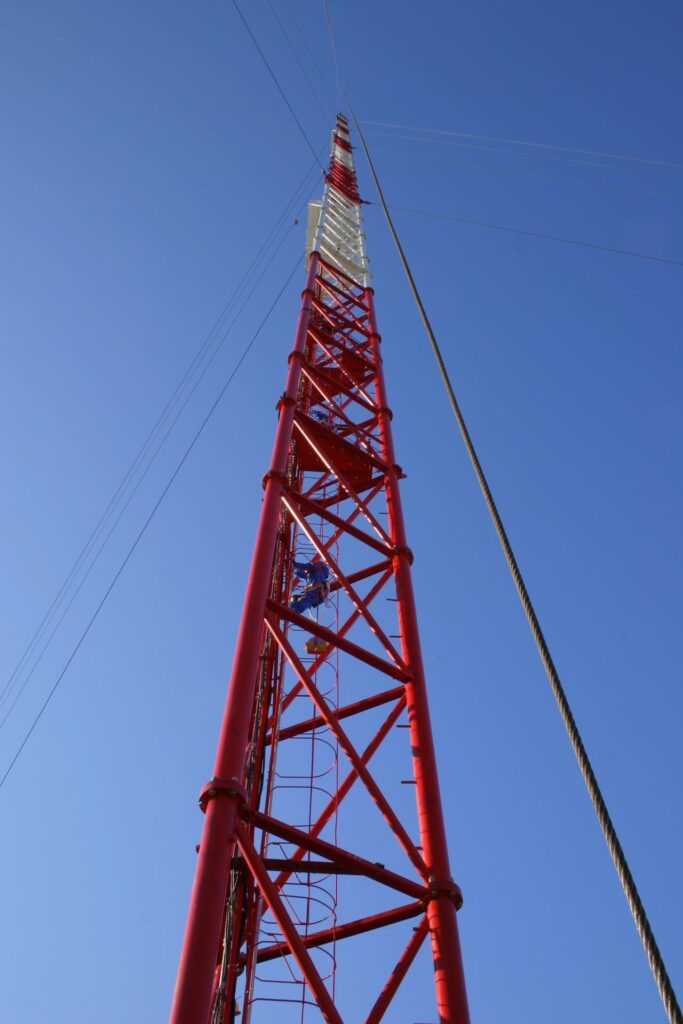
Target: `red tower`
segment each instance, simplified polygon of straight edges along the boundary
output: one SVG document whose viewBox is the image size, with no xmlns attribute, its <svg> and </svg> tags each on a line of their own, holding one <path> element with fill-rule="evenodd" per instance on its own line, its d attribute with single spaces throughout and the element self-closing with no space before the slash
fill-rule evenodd
<svg viewBox="0 0 683 1024">
<path fill-rule="evenodd" d="M 360 216 L 360 204 L 346 119 L 340 115 L 332 137 L 331 158 L 322 201 L 309 205 L 306 281 L 277 424 L 213 774 L 199 796 L 204 822 L 170 1024 L 229 1024 L 240 1014 L 243 1022 L 314 1022 L 414 1020 L 414 989 L 411 1015 L 401 1008 L 399 988 L 429 936 L 438 1019 L 449 1024 L 467 1024 L 468 1015 L 456 920 L 461 895 L 450 874 L 411 576 L 412 555 L 406 540 L 387 395 Z M 419 994 L 421 1020 L 434 1019 L 432 984 Z"/>
</svg>

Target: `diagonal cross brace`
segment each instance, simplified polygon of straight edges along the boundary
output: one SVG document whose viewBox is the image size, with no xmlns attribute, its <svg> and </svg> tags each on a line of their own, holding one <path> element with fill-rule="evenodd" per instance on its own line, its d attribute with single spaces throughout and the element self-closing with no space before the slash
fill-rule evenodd
<svg viewBox="0 0 683 1024">
<path fill-rule="evenodd" d="M 308 952 L 291 919 L 273 882 L 270 878 L 258 853 L 255 848 L 245 827 L 239 821 L 234 825 L 238 845 L 248 867 L 258 886 L 265 901 L 286 941 L 288 949 L 294 957 L 310 990 L 314 996 L 327 1024 L 344 1024 Z"/>
<path fill-rule="evenodd" d="M 329 551 L 325 550 L 320 540 L 313 531 L 307 521 L 295 507 L 291 499 L 283 494 L 281 500 L 324 563 L 328 565 L 351 601 L 394 663 L 402 669 L 407 670 L 407 666 L 374 617 L 366 607 L 364 602 L 356 592 Z"/>
<path fill-rule="evenodd" d="M 325 723 L 337 740 L 344 753 L 404 851 L 415 867 L 422 875 L 425 871 L 424 863 L 406 830 L 368 769 L 358 754 L 343 728 L 330 708 L 279 626 L 267 617 L 266 624 L 283 652 L 287 660 L 308 692 Z"/>
<path fill-rule="evenodd" d="M 359 776 L 353 767 L 339 785 L 336 792 L 314 822 L 310 827 L 307 834 L 308 839 L 317 837 L 337 810 L 353 786 Z M 366 765 L 379 747 L 405 709 L 405 695 L 398 701 L 361 756 L 362 763 Z M 276 880 L 276 885 L 280 888 L 287 880 L 292 871 L 288 870 L 281 873 Z M 294 853 L 290 859 L 299 861 L 306 853 L 306 847 L 300 846 Z M 428 874 L 425 864 L 419 873 L 425 878 Z"/>
</svg>

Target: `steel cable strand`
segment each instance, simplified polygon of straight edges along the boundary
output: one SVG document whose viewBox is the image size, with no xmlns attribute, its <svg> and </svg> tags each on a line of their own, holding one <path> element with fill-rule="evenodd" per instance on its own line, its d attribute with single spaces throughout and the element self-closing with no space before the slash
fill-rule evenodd
<svg viewBox="0 0 683 1024">
<path fill-rule="evenodd" d="M 300 198 L 316 165 L 312 165 L 289 200 L 238 283 L 216 321 L 193 358 L 126 472 L 76 559 L 0 694 L 0 708 L 9 701 L 23 673 L 25 678 L 0 724 L 1 730 L 37 668 L 60 625 L 76 599 L 104 548 L 148 473 L 159 452 L 238 319 L 246 304 L 291 230 L 290 225 L 269 258 L 265 268 L 251 287 L 245 300 L 222 337 L 218 337 L 226 322 L 229 312 L 245 293 L 248 280 L 290 213 L 291 208 Z M 80 578 L 57 623 L 26 674 L 26 669 L 80 574 Z M 158 447 L 152 449 L 181 400 L 180 412 L 176 412 Z M 86 563 L 106 529 L 105 539 L 86 569 Z M 299 217 L 306 205 L 306 201 L 294 213 Z M 123 500 L 127 490 L 128 494 L 117 515 L 117 508 Z M 183 393 L 191 384 L 191 390 L 183 398 Z M 131 491 L 132 482 L 137 474 L 138 478 Z M 115 515 L 113 526 L 106 530 Z M 206 357 L 213 345 L 213 353 Z"/>
<path fill-rule="evenodd" d="M 330 91 L 330 88 L 323 75 L 312 51 L 288 1 L 289 0 L 282 0 L 283 5 L 286 10 L 298 36 L 305 50 L 313 68 L 316 72 L 321 83 L 326 99 L 330 104 L 333 116 L 333 122 L 336 117 L 337 109 L 337 104 Z"/>
<path fill-rule="evenodd" d="M 318 163 L 318 165 L 324 174 L 325 170 L 308 136 L 272 68 L 242 12 L 236 0 L 232 0 L 233 5 L 247 32 L 281 96 L 309 149 Z"/>
<path fill-rule="evenodd" d="M 565 693 L 502 522 L 446 375 L 444 381 L 468 451 L 503 549 L 558 707 L 624 892 L 668 1017 L 672 1024 L 679 1024 L 683 1019 L 675 994 L 634 880 Z"/>
<path fill-rule="evenodd" d="M 623 850 L 610 816 L 532 603 L 455 394 L 440 350 L 387 207 L 381 187 L 361 129 L 347 96 L 347 101 L 376 187 L 383 211 L 437 362 L 438 368 L 461 434 L 497 533 L 567 732 L 630 909 L 665 1010 L 671 1024 L 683 1024 L 683 1015 Z"/>
<path fill-rule="evenodd" d="M 194 356 L 131 463 L 77 557 L 5 684 L 0 693 L 0 707 L 8 701 L 21 676 L 59 610 L 72 586 L 122 500 L 133 479 L 143 466 L 152 448 L 182 395 L 224 325 L 229 312 L 239 299 L 254 268 L 287 217 L 291 206 L 298 201 L 300 192 L 305 189 L 315 164 L 306 173 L 295 193 L 289 200 L 238 283 L 216 321 Z M 67 606 L 67 611 L 92 568 L 92 562 Z M 149 462 L 134 488 L 137 489 L 151 466 Z M 41 657 L 42 652 L 29 671 L 30 678 Z M 130 502 L 132 495 L 128 496 L 124 509 Z M 65 617 L 62 613 L 58 625 Z M 22 690 L 29 679 L 25 679 Z M 116 522 L 122 517 L 119 513 Z M 111 536 L 111 529 L 106 537 Z"/>
<path fill-rule="evenodd" d="M 414 208 L 396 206 L 392 204 L 392 209 L 435 219 L 456 222 L 486 228 L 491 230 L 562 243 L 568 245 L 616 254 L 669 265 L 683 266 L 683 261 L 674 258 L 662 257 L 633 250 L 627 250 L 557 235 L 553 235 L 509 226 L 432 211 L 419 210 Z M 377 205 L 372 202 L 368 205 Z"/>
<path fill-rule="evenodd" d="M 131 490 L 91 561 L 87 566 L 66 606 L 59 617 L 55 626 L 47 638 L 4 716 L 0 721 L 0 732 L 4 726 L 31 680 L 49 646 L 94 568 L 107 544 L 144 481 L 156 459 L 229 335 L 232 331 L 245 307 L 283 245 L 289 236 L 291 225 L 285 233 L 265 265 L 230 324 L 226 329 L 195 381 L 153 452 L 138 479 Z M 94 549 L 94 543 L 82 565 L 83 568 Z"/>
<path fill-rule="evenodd" d="M 409 125 L 363 120 L 364 124 L 378 127 L 391 128 L 419 133 L 423 135 L 433 134 L 496 142 L 514 146 L 525 147 L 535 150 L 552 150 L 620 161 L 636 164 L 641 164 L 670 167 L 679 170 L 683 170 L 683 163 L 644 157 L 637 157 L 612 152 L 596 151 L 564 145 L 541 143 L 525 140 L 457 131 L 449 129 L 429 128 Z"/>
<path fill-rule="evenodd" d="M 336 43 L 334 31 L 330 12 L 328 4 L 328 0 L 322 0 L 324 12 L 326 18 L 331 48 L 335 70 L 336 92 L 338 97 L 340 90 L 340 77 Z"/>
<path fill-rule="evenodd" d="M 298 255 L 295 264 L 239 358 L 191 440 L 117 570 L 109 585 L 71 652 L 60 673 L 32 722 L 17 750 L 0 780 L 0 789 L 4 785 L 39 722 L 56 692 L 60 684 L 141 541 L 174 483 L 232 382 L 292 279 L 301 260 Z"/>
<path fill-rule="evenodd" d="M 276 10 L 273 0 L 269 0 L 269 4 L 271 11 L 278 26 L 310 91 L 311 95 L 315 101 L 327 127 L 330 116 L 330 112 L 325 110 L 322 104 L 316 87 L 311 80 L 306 69 L 299 56 L 299 54 Z M 336 111 L 332 110 L 332 118 L 336 117 Z"/>
</svg>

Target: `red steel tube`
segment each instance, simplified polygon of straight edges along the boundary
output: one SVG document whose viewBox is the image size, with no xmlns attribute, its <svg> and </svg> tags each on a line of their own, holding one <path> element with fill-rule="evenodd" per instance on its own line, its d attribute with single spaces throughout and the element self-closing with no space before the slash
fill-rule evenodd
<svg viewBox="0 0 683 1024">
<path fill-rule="evenodd" d="M 313 948 L 352 937 L 408 920 L 424 912 L 424 905 L 422 901 L 415 902 L 352 921 L 336 925 L 318 932 L 309 932 L 299 938 L 305 949 Z M 262 963 L 288 954 L 290 944 L 286 941 L 259 948 L 257 962 Z"/>
<path fill-rule="evenodd" d="M 407 544 L 389 414 L 384 410 L 380 417 L 380 429 L 385 459 L 391 468 L 387 476 L 387 507 L 396 547 L 396 584 L 403 657 L 412 674 L 406 685 L 406 692 L 414 770 L 419 830 L 425 860 L 430 870 L 434 893 L 427 910 L 434 966 L 437 1007 L 441 1024 L 470 1024 L 454 897 L 448 888 L 452 886 L 438 776 L 430 719 L 410 566 L 411 557 Z M 378 332 L 374 306 L 374 290 L 365 288 L 365 303 L 369 311 L 370 342 L 375 354 L 377 398 L 383 410 L 389 409 L 381 357 L 381 338 Z"/>
<path fill-rule="evenodd" d="M 357 771 L 353 767 L 339 785 L 336 792 L 308 830 L 307 842 L 311 843 L 310 838 L 319 836 L 325 826 L 353 786 L 358 778 Z M 368 763 L 404 710 L 405 706 L 405 698 L 401 697 L 362 754 L 361 759 L 364 764 Z M 280 890 L 288 879 L 290 872 L 280 872 L 275 882 L 276 886 Z M 305 856 L 307 849 L 303 846 L 299 846 L 289 859 L 298 860 Z"/>
<path fill-rule="evenodd" d="M 363 1024 L 379 1024 L 419 950 L 428 932 L 428 922 L 425 914 L 419 925 L 414 931 L 412 937 L 369 1014 Z"/>
<path fill-rule="evenodd" d="M 214 975 L 218 954 L 231 859 L 234 849 L 238 807 L 242 798 L 229 790 L 242 783 L 249 726 L 255 692 L 263 625 L 263 614 L 269 594 L 273 559 L 297 395 L 320 254 L 313 252 L 310 259 L 284 393 L 281 402 L 269 473 L 265 477 L 264 495 L 245 598 L 214 767 L 215 795 L 208 799 L 169 1024 L 206 1024 L 209 1016 Z"/>
<path fill-rule="evenodd" d="M 313 702 L 331 733 L 335 738 L 400 844 L 419 872 L 422 868 L 422 861 L 406 830 L 379 786 L 351 743 L 342 727 L 320 693 L 317 687 L 284 634 L 276 624 L 268 620 L 267 625 L 291 666 L 303 683 Z"/>
<path fill-rule="evenodd" d="M 371 862 L 336 845 L 310 835 L 297 828 L 263 813 L 256 811 L 242 815 L 256 827 L 284 839 L 291 844 L 301 844 L 307 852 L 313 852 L 328 858 L 330 865 L 364 875 L 416 899 L 424 899 L 426 891 L 424 886 L 408 878 L 388 870 L 375 862 Z M 301 860 L 295 856 L 288 859 L 282 867 L 282 871 L 296 871 Z"/>
<path fill-rule="evenodd" d="M 236 827 L 238 834 L 240 848 L 245 860 L 260 889 L 261 893 L 285 939 L 283 948 L 290 952 L 296 961 L 310 989 L 314 994 L 319 1008 L 327 1024 L 344 1024 L 307 950 L 308 946 L 312 945 L 311 936 L 303 937 L 299 935 L 284 905 L 275 885 L 269 876 L 246 830 L 239 821 Z"/>
<path fill-rule="evenodd" d="M 403 687 L 397 687 L 358 701 L 339 707 L 335 710 L 335 715 L 338 721 L 397 699 L 403 694 Z M 325 723 L 321 716 L 316 716 L 279 730 L 279 741 L 319 728 Z"/>
</svg>

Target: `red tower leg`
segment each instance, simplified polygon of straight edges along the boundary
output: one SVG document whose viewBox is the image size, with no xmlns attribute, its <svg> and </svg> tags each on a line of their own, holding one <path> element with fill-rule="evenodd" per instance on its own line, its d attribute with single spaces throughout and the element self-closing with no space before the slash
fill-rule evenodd
<svg viewBox="0 0 683 1024">
<path fill-rule="evenodd" d="M 232 1024 L 238 998 L 244 1024 L 311 1024 L 404 1019 L 400 1001 L 429 934 L 435 985 L 422 993 L 425 1020 L 436 1011 L 442 1024 L 469 1024 L 456 914 L 463 900 L 451 877 L 406 536 L 384 374 L 360 216 L 360 204 L 346 119 L 338 116 L 322 203 L 311 205 L 308 236 L 309 266 L 268 473 L 213 775 L 199 798 L 205 817 L 170 1024 Z M 400 781 L 414 782 L 416 802 L 412 812 L 397 796 Z M 297 611 L 300 596 L 316 594 L 306 615 Z M 359 977 L 371 977 L 375 991 L 359 992 Z M 319 574 L 318 590 L 305 590 L 309 575 Z M 387 976 L 385 953 L 391 949 L 394 963 Z"/>
</svg>

